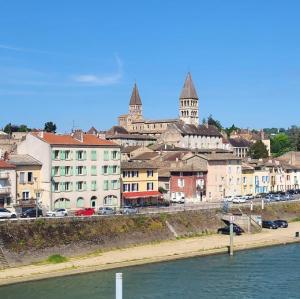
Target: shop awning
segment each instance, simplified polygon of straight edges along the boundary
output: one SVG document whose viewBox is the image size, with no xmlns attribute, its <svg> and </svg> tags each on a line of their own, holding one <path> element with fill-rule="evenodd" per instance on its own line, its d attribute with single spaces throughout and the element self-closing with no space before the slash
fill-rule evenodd
<svg viewBox="0 0 300 299">
<path fill-rule="evenodd" d="M 123 197 L 127 199 L 142 198 L 156 197 L 160 197 L 163 195 L 160 192 L 156 191 L 148 191 L 144 192 L 123 192 Z"/>
</svg>

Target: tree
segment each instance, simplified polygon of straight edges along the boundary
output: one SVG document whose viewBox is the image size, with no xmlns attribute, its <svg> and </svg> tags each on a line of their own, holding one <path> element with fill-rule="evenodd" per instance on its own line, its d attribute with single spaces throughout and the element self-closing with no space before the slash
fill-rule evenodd
<svg viewBox="0 0 300 299">
<path fill-rule="evenodd" d="M 54 133 L 56 133 L 56 128 L 57 130 L 56 124 L 54 124 L 51 120 L 50 122 L 46 122 L 44 127 L 44 131 Z"/>
<path fill-rule="evenodd" d="M 222 126 L 220 122 L 220 121 L 214 119 L 211 114 L 210 114 L 207 121 L 208 125 L 210 125 L 214 126 L 220 131 L 221 131 L 223 127 Z"/>
<path fill-rule="evenodd" d="M 241 130 L 233 124 L 231 127 L 227 128 L 225 128 L 225 132 L 226 132 L 228 138 L 230 138 L 230 137 L 232 133 L 233 132 L 239 130 Z"/>
<path fill-rule="evenodd" d="M 267 158 L 268 156 L 268 151 L 266 145 L 260 140 L 258 141 L 252 145 L 251 146 L 249 150 L 249 154 L 251 158 L 256 159 Z"/>
<path fill-rule="evenodd" d="M 10 123 L 8 124 L 4 127 L 4 132 L 8 134 L 12 134 L 14 132 L 18 132 L 19 130 L 19 126 L 15 125 L 13 125 Z"/>
<path fill-rule="evenodd" d="M 283 133 L 280 133 L 278 134 L 272 138 L 271 139 L 271 151 L 274 156 L 279 156 L 291 150 L 291 142 L 289 136 Z"/>
<path fill-rule="evenodd" d="M 19 132 L 29 132 L 30 130 L 30 128 L 26 127 L 28 126 L 23 124 L 19 126 L 18 131 Z"/>
</svg>

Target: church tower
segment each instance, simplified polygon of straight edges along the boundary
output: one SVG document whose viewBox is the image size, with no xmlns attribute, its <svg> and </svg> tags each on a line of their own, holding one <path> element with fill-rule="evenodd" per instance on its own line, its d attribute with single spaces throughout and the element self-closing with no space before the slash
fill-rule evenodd
<svg viewBox="0 0 300 299">
<path fill-rule="evenodd" d="M 192 78 L 190 73 L 188 73 L 181 93 L 180 98 L 180 104 L 179 106 L 180 120 L 187 124 L 192 124 L 198 126 L 199 124 L 198 103 L 198 97 L 193 83 Z"/>
<path fill-rule="evenodd" d="M 141 120 L 143 119 L 142 112 L 142 104 L 138 89 L 136 84 L 135 82 L 134 86 L 130 100 L 129 107 L 129 114 L 130 118 L 134 121 Z"/>
</svg>

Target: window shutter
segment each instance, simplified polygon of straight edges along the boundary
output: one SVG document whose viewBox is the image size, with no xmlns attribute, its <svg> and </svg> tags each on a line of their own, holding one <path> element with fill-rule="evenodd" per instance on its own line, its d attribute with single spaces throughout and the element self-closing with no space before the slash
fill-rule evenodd
<svg viewBox="0 0 300 299">
<path fill-rule="evenodd" d="M 54 181 L 51 185 L 51 191 L 54 192 L 55 190 L 55 186 L 53 185 L 55 185 Z"/>
<path fill-rule="evenodd" d="M 120 174 L 120 166 L 117 166 L 117 174 Z"/>
<path fill-rule="evenodd" d="M 60 150 L 60 159 L 63 160 L 64 160 L 64 151 L 62 150 Z"/>
<path fill-rule="evenodd" d="M 73 191 L 73 182 L 70 182 L 69 185 L 69 191 Z"/>
<path fill-rule="evenodd" d="M 51 175 L 54 176 L 55 172 L 55 168 L 53 166 L 51 170 Z"/>
<path fill-rule="evenodd" d="M 65 175 L 65 168 L 66 167 L 62 166 L 60 168 L 60 175 L 63 176 Z"/>
<path fill-rule="evenodd" d="M 78 151 L 76 151 L 75 154 L 75 159 L 78 160 L 79 159 L 78 156 Z"/>
<path fill-rule="evenodd" d="M 55 158 L 55 152 L 56 151 L 52 150 L 52 160 L 56 159 Z"/>
<path fill-rule="evenodd" d="M 73 168 L 74 167 L 70 166 L 70 175 L 73 176 Z"/>
<path fill-rule="evenodd" d="M 59 187 L 60 191 L 64 191 L 64 183 L 59 183 L 60 189 Z"/>
<path fill-rule="evenodd" d="M 83 175 L 87 175 L 87 169 L 85 165 L 83 168 Z"/>
<path fill-rule="evenodd" d="M 104 166 L 102 166 L 101 169 L 101 174 L 104 175 Z"/>
<path fill-rule="evenodd" d="M 87 151 L 83 151 L 83 160 L 86 160 L 87 158 Z"/>
<path fill-rule="evenodd" d="M 83 190 L 86 191 L 87 189 L 87 183 L 85 182 L 83 182 Z"/>
</svg>

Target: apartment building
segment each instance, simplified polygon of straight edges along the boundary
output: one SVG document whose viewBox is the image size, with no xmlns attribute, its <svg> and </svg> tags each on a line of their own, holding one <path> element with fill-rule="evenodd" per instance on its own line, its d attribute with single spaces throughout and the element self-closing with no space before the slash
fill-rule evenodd
<svg viewBox="0 0 300 299">
<path fill-rule="evenodd" d="M 41 173 L 42 163 L 29 155 L 9 155 L 9 163 L 15 166 L 16 174 L 16 197 L 15 208 L 20 211 L 33 207 L 40 201 L 41 195 L 40 187 L 41 185 Z"/>
<path fill-rule="evenodd" d="M 157 166 L 153 163 L 148 162 L 144 161 L 121 161 L 122 179 L 122 193 L 123 205 L 137 205 L 154 204 L 163 200 L 161 194 L 158 190 L 158 175 Z"/>
<path fill-rule="evenodd" d="M 60 208 L 73 209 L 71 210 L 88 207 L 97 208 L 105 206 L 114 207 L 119 207 L 120 203 L 120 147 L 116 144 L 110 141 L 101 139 L 94 135 L 86 134 L 79 130 L 69 135 L 61 135 L 43 132 L 28 134 L 25 140 L 18 146 L 18 154 L 28 154 L 42 163 L 41 174 L 40 194 L 41 198 L 40 201 L 43 208 L 48 209 Z"/>
<path fill-rule="evenodd" d="M 254 167 L 250 166 L 252 165 L 244 164 L 243 162 L 242 167 L 242 178 L 241 191 L 241 195 L 255 194 L 254 193 Z"/>
<path fill-rule="evenodd" d="M 16 175 L 15 166 L 3 160 L 0 160 L 0 207 L 4 208 L 2 207 L 12 208 L 15 203 L 16 197 Z"/>
</svg>

